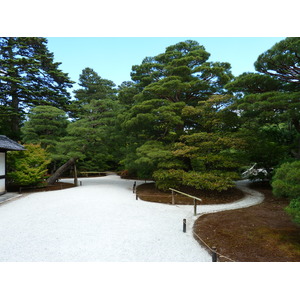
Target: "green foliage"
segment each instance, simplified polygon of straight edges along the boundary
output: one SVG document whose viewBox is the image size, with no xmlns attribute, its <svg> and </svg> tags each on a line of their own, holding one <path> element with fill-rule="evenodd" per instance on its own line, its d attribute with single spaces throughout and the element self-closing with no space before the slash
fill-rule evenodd
<svg viewBox="0 0 300 300">
<path fill-rule="evenodd" d="M 133 82 L 129 81 L 124 81 L 118 88 L 118 99 L 121 104 L 125 107 L 131 107 L 134 103 L 134 98 L 140 91 L 136 85 Z"/>
<path fill-rule="evenodd" d="M 226 190 L 234 186 L 234 180 L 240 179 L 239 178 L 238 174 L 234 172 L 219 172 L 215 171 L 203 172 L 199 172 L 193 171 L 187 172 L 183 170 L 170 169 L 166 170 L 156 170 L 153 174 L 157 187 L 162 190 L 167 190 L 170 188 L 177 188 L 181 186 L 190 186 L 199 189 L 212 190 L 221 191 Z"/>
<path fill-rule="evenodd" d="M 216 171 L 200 172 L 191 171 L 189 172 L 184 172 L 182 180 L 183 185 L 190 186 L 194 187 L 198 189 L 212 190 L 221 191 L 234 187 L 235 183 L 233 181 L 239 179 L 239 175 L 235 172 Z"/>
<path fill-rule="evenodd" d="M 230 136 L 222 136 L 217 133 L 210 133 L 202 132 L 183 136 L 181 137 L 181 141 L 175 144 L 173 153 L 176 157 L 181 158 L 190 166 L 189 170 L 185 171 L 181 180 L 183 185 L 192 186 L 198 189 L 207 189 L 220 191 L 228 189 L 234 185 L 233 181 L 239 178 L 238 169 L 243 165 L 244 159 L 243 151 L 244 145 L 244 140 Z"/>
<path fill-rule="evenodd" d="M 300 103 L 299 68 L 300 38 L 288 38 L 276 44 L 270 49 L 258 57 L 255 63 L 256 70 L 263 74 L 245 73 L 239 76 L 225 86 L 228 90 L 235 93 L 235 99 L 233 104 L 229 109 L 239 111 L 241 125 L 238 133 L 247 143 L 246 151 L 250 164 L 256 163 L 258 168 L 263 168 L 267 170 L 268 174 L 264 179 L 270 179 L 272 175 L 272 171 L 277 165 L 290 158 L 299 159 L 300 157 L 299 135 L 300 131 Z"/>
<path fill-rule="evenodd" d="M 300 127 L 299 44 L 300 38 L 287 38 L 259 56 L 255 64 L 258 73 L 245 73 L 233 79 L 229 62 L 208 62 L 210 54 L 195 41 L 189 40 L 167 47 L 165 52 L 152 57 L 146 57 L 140 65 L 132 66 L 131 81 L 123 82 L 116 90 L 114 82 L 101 78 L 92 68 L 85 68 L 79 78 L 80 89 L 75 91 L 75 99 L 69 107 L 67 88 L 71 85 L 67 75 L 58 70 L 59 64 L 53 62 L 53 55 L 47 51 L 45 38 L 2 38 L 0 42 L 1 52 L 0 95 L 0 130 L 12 138 L 29 108 L 33 107 L 22 130 L 24 141 L 38 143 L 50 150 L 54 165 L 59 159 L 63 162 L 72 157 L 77 158 L 79 170 L 96 171 L 107 169 L 125 169 L 128 175 L 135 175 L 141 178 L 154 178 L 158 187 L 162 189 L 174 188 L 184 185 L 197 188 L 221 191 L 232 187 L 241 169 L 253 164 L 268 171 L 269 176 L 277 165 L 294 157 L 300 159 Z M 48 105 L 70 110 L 72 121 L 68 122 L 63 112 Z"/>
<path fill-rule="evenodd" d="M 48 148 L 49 152 L 54 152 L 56 143 L 58 142 L 60 138 L 66 135 L 66 128 L 69 123 L 67 119 L 66 113 L 62 110 L 52 106 L 37 106 L 32 109 L 28 115 L 28 120 L 24 124 L 21 131 L 22 131 L 23 141 L 26 143 L 40 143 L 42 148 Z"/>
<path fill-rule="evenodd" d="M 183 136 L 181 138 L 181 142 L 175 144 L 174 156 L 188 159 L 193 163 L 194 160 L 199 166 L 199 159 L 202 163 L 201 168 L 208 171 L 215 170 L 235 170 L 241 166 L 243 156 L 241 151 L 244 147 L 244 141 L 241 139 L 228 136 L 223 136 L 217 133 L 211 133 L 201 132 Z"/>
<path fill-rule="evenodd" d="M 248 120 L 258 122 L 259 125 L 272 124 L 278 124 L 283 122 L 287 122 L 291 123 L 298 132 L 300 132 L 299 124 L 300 114 L 299 112 L 300 106 L 299 102 L 300 92 L 285 92 L 271 91 L 266 93 L 256 94 L 250 94 L 239 100 L 237 100 L 235 107 L 239 110 L 243 118 L 247 121 Z"/>
<path fill-rule="evenodd" d="M 11 183 L 15 185 L 28 186 L 28 185 L 33 186 L 42 185 L 47 174 L 47 166 L 51 161 L 45 149 L 41 148 L 41 145 L 28 144 L 24 145 L 26 150 L 24 151 L 8 152 L 8 159 L 7 157 L 9 167 L 8 172 L 8 179 Z"/>
<path fill-rule="evenodd" d="M 256 123 L 253 123 L 245 125 L 239 131 L 237 135 L 245 141 L 245 154 L 248 160 L 249 166 L 256 163 L 256 169 L 265 169 L 268 174 L 260 173 L 250 178 L 254 180 L 258 179 L 267 180 L 271 180 L 274 168 L 284 161 L 289 158 L 289 154 L 294 146 L 293 144 L 295 132 L 290 130 L 286 124 L 275 124 L 262 126 Z"/>
<path fill-rule="evenodd" d="M 154 171 L 153 175 L 157 188 L 163 190 L 167 190 L 170 188 L 176 188 L 182 185 L 182 180 L 184 172 L 184 170 L 169 169 L 167 170 L 158 170 Z"/>
<path fill-rule="evenodd" d="M 71 103 L 72 116 L 79 118 L 82 113 L 84 113 L 84 109 L 83 106 L 90 104 L 94 100 L 112 99 L 116 99 L 116 92 L 115 85 L 112 81 L 105 79 L 101 78 L 92 68 L 85 68 L 80 75 L 79 80 L 79 84 L 82 88 L 74 91 L 75 95 L 75 100 Z"/>
<path fill-rule="evenodd" d="M 298 224 L 300 224 L 300 197 L 298 196 L 290 201 L 289 205 L 285 208 L 286 212 L 291 216 L 293 221 Z"/>
<path fill-rule="evenodd" d="M 177 103 L 173 103 L 168 100 L 160 99 L 151 99 L 135 105 L 126 113 L 125 119 L 122 125 L 123 129 L 128 132 L 132 133 L 136 132 L 137 138 L 145 140 L 153 139 L 166 140 L 173 140 L 177 136 L 179 132 L 175 132 L 176 128 L 183 128 L 183 122 L 180 115 L 181 111 L 184 106 L 184 102 Z"/>
<path fill-rule="evenodd" d="M 217 178 L 212 172 L 217 170 L 226 177 L 225 173 L 236 169 L 241 164 L 237 163 L 238 152 L 232 144 L 238 141 L 230 143 L 230 138 L 223 138 L 219 135 L 211 141 L 208 132 L 223 132 L 227 130 L 236 131 L 237 114 L 224 110 L 230 100 L 231 96 L 224 96 L 224 84 L 228 83 L 233 77 L 230 71 L 230 64 L 218 62 L 207 62 L 210 55 L 203 46 L 194 41 L 189 40 L 167 47 L 164 53 L 151 57 L 146 57 L 140 66 L 133 66 L 131 76 L 135 86 L 135 92 L 141 91 L 133 96 L 130 109 L 123 113 L 122 130 L 127 134 L 127 151 L 123 161 L 125 169 L 136 174 L 154 178 L 159 188 L 177 187 L 184 181 L 186 185 L 197 185 L 189 175 L 196 171 L 199 179 L 201 172 L 202 187 L 207 187 L 208 178 Z M 193 134 L 200 134 L 203 130 L 208 137 L 199 145 L 193 145 Z M 210 184 L 209 188 L 217 188 L 215 184 Z M 133 92 L 133 83 L 129 86 Z M 215 145 L 216 140 L 219 144 Z"/>
<path fill-rule="evenodd" d="M 170 146 L 166 145 L 162 142 L 156 141 L 148 141 L 136 150 L 136 158 L 134 162 L 135 167 L 136 171 L 135 172 L 139 177 L 144 178 L 151 178 L 154 171 L 161 168 L 165 169 L 172 168 L 177 168 L 184 167 L 184 164 L 178 159 L 174 156 L 170 148 Z"/>
<path fill-rule="evenodd" d="M 53 53 L 49 52 L 47 48 L 47 41 L 45 38 L 31 37 L 2 37 L 0 40 L 0 64 L 1 68 L 0 77 L 0 104 L 5 107 L 10 108 L 12 113 L 7 120 L 6 131 L 10 133 L 10 138 L 19 139 L 21 122 L 22 122 L 26 112 L 30 107 L 38 105 L 50 105 L 58 107 L 66 110 L 69 104 L 70 95 L 66 88 L 71 88 L 73 83 L 69 78 L 67 74 L 62 72 L 59 68 L 60 63 L 55 63 Z"/>
<path fill-rule="evenodd" d="M 278 168 L 277 168 L 273 177 L 272 182 L 273 192 L 275 196 L 281 197 L 287 197 L 291 199 L 299 197 L 300 193 L 300 161 L 296 161 L 292 162 L 284 163 Z"/>
<path fill-rule="evenodd" d="M 183 102 L 194 105 L 200 100 L 206 100 L 210 95 L 222 91 L 223 85 L 230 81 L 233 77 L 230 70 L 230 64 L 217 62 L 207 62 L 210 55 L 203 46 L 199 45 L 196 41 L 187 40 L 168 47 L 165 52 L 154 57 L 145 58 L 140 66 L 136 65 L 132 67 L 131 78 L 141 88 L 145 88 L 142 92 L 145 99 L 162 98 L 174 102 Z"/>
<path fill-rule="evenodd" d="M 0 95 L 0 130 L 1 134 L 9 137 L 13 139 L 18 138 L 19 138 L 19 134 L 16 134 L 16 133 L 12 127 L 13 126 L 9 126 L 9 124 L 12 124 L 15 117 L 16 118 L 20 118 L 19 113 L 16 113 L 12 107 L 8 106 L 8 104 L 4 104 Z M 1 80 L 0 78 L 0 82 L 1 84 Z"/>
<path fill-rule="evenodd" d="M 283 90 L 284 84 L 280 81 L 267 75 L 255 73 L 244 73 L 236 77 L 234 81 L 230 82 L 225 86 L 229 91 L 242 93 L 246 95 L 251 94 L 263 93 L 276 90 Z"/>
<path fill-rule="evenodd" d="M 299 57 L 300 51 L 300 37 L 289 37 L 277 43 L 267 51 L 260 55 L 254 65 L 257 71 L 267 74 L 273 77 L 289 83 L 300 83 L 299 63 L 300 59 Z"/>
<path fill-rule="evenodd" d="M 60 158 L 66 160 L 72 157 L 76 157 L 79 158 L 79 162 L 78 167 L 82 169 L 90 171 L 95 170 L 105 170 L 105 169 L 110 161 L 115 166 L 116 155 L 118 155 L 118 149 L 113 145 L 116 145 L 116 137 L 115 133 L 116 127 L 117 114 L 119 110 L 119 105 L 116 100 L 106 99 L 99 100 L 91 100 L 89 104 L 82 106 L 82 111 L 79 119 L 69 124 L 67 128 L 68 135 L 61 139 L 57 146 Z M 88 168 L 92 166 L 92 170 Z M 93 167 L 91 162 L 94 162 Z"/>
</svg>

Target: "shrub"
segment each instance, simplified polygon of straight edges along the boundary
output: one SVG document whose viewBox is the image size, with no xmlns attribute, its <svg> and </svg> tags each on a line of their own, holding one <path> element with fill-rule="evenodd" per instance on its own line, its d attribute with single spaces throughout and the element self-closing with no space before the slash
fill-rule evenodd
<svg viewBox="0 0 300 300">
<path fill-rule="evenodd" d="M 275 170 L 275 173 L 272 179 L 272 183 L 273 191 L 274 195 L 278 197 L 286 197 L 291 199 L 296 198 L 300 196 L 300 161 L 295 161 L 290 163 L 290 162 L 282 164 L 279 168 Z"/>
<path fill-rule="evenodd" d="M 185 171 L 181 170 L 170 169 L 168 170 L 158 170 L 153 173 L 153 177 L 156 183 L 156 185 L 158 189 L 166 191 L 170 188 L 175 188 L 181 185 L 182 185 L 182 180 L 184 172 Z"/>
<path fill-rule="evenodd" d="M 282 164 L 275 172 L 272 183 L 273 191 L 274 195 L 280 197 L 280 196 L 285 197 L 291 199 L 290 204 L 286 207 L 286 211 L 292 218 L 293 222 L 300 224 L 300 161 L 293 161 L 295 162 L 290 162 Z"/>
<path fill-rule="evenodd" d="M 226 190 L 234 186 L 234 180 L 239 179 L 238 173 L 234 172 L 217 171 L 203 172 L 197 172 L 193 171 L 189 172 L 182 170 L 168 169 L 170 170 L 159 170 L 154 172 L 153 176 L 156 182 L 157 187 L 162 190 L 166 190 L 169 188 L 176 188 L 182 186 L 189 186 L 193 187 L 197 189 L 202 189 L 220 191 Z"/>
<path fill-rule="evenodd" d="M 8 152 L 8 178 L 11 184 L 25 186 L 32 185 L 30 186 L 35 186 L 39 185 L 43 183 L 47 173 L 47 165 L 51 162 L 45 149 L 42 149 L 40 145 L 29 144 L 25 145 L 25 151 L 12 152 Z"/>
<path fill-rule="evenodd" d="M 238 179 L 239 177 L 236 172 L 215 171 L 205 172 L 197 172 L 191 171 L 193 172 L 186 172 L 183 177 L 183 184 L 187 186 L 195 187 L 197 189 L 214 190 L 219 191 L 227 190 L 234 186 L 234 180 Z"/>
<path fill-rule="evenodd" d="M 291 200 L 289 205 L 285 208 L 286 212 L 291 216 L 294 222 L 300 224 L 300 197 L 298 197 Z"/>
</svg>

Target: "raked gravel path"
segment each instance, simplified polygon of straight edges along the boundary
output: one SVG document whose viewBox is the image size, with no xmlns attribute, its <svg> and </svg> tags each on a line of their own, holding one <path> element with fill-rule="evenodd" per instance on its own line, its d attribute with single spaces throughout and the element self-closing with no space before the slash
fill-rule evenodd
<svg viewBox="0 0 300 300">
<path fill-rule="evenodd" d="M 159 204 L 137 200 L 132 192 L 133 180 L 123 180 L 114 174 L 105 177 L 91 178 L 79 178 L 83 185 L 75 188 L 48 192 L 32 193 L 4 203 L 0 205 L 0 262 L 145 262 L 211 262 L 211 255 L 193 238 L 192 227 L 194 221 L 200 214 L 250 206 L 259 203 L 263 200 L 263 195 L 247 188 L 247 181 L 241 181 L 236 184 L 247 193 L 246 197 L 239 201 L 229 204 L 198 206 L 198 215 L 193 217 L 193 206 Z M 182 232 L 182 221 L 185 217 L 187 221 L 187 233 Z M 144 183 L 137 180 L 137 184 Z"/>
</svg>

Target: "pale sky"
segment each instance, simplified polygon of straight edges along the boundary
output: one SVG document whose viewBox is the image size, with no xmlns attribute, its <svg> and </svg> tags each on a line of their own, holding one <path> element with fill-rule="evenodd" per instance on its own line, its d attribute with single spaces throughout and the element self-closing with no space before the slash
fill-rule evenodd
<svg viewBox="0 0 300 300">
<path fill-rule="evenodd" d="M 48 50 L 54 53 L 55 62 L 62 62 L 60 69 L 68 74 L 73 81 L 78 82 L 79 76 L 84 68 L 88 67 L 93 69 L 103 78 L 111 80 L 118 86 L 124 81 L 131 81 L 130 74 L 133 65 L 139 65 L 146 56 L 154 56 L 164 52 L 167 47 L 176 43 L 190 39 L 197 41 L 201 45 L 211 54 L 209 61 L 229 62 L 232 67 L 232 72 L 236 77 L 244 72 L 256 72 L 253 65 L 259 55 L 284 38 L 285 37 L 182 37 L 48 37 Z M 75 84 L 74 89 L 79 87 Z"/>
</svg>

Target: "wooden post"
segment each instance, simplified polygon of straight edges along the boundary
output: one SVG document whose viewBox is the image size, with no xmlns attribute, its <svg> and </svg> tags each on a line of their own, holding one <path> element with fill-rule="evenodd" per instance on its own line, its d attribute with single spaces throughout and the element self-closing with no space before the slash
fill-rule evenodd
<svg viewBox="0 0 300 300">
<path fill-rule="evenodd" d="M 186 219 L 183 219 L 183 231 L 185 234 L 186 230 Z"/>
<path fill-rule="evenodd" d="M 136 180 L 133 185 L 133 193 L 137 192 L 136 191 Z"/>
<path fill-rule="evenodd" d="M 212 262 L 217 262 L 217 258 L 216 247 L 212 247 Z"/>
<path fill-rule="evenodd" d="M 78 178 L 77 174 L 76 161 L 74 163 L 73 173 L 74 171 L 74 185 L 77 186 L 78 186 Z"/>
<path fill-rule="evenodd" d="M 176 204 L 175 203 L 175 199 L 174 192 L 172 189 L 172 205 Z"/>
<path fill-rule="evenodd" d="M 138 194 L 136 192 L 136 200 L 138 200 Z"/>
<path fill-rule="evenodd" d="M 198 201 L 202 202 L 202 199 L 196 197 L 185 193 L 179 191 L 171 188 L 169 188 L 173 193 L 173 191 L 175 192 L 183 195 L 194 199 L 194 216 L 198 215 L 197 214 L 197 205 L 196 201 Z M 173 203 L 173 198 L 172 201 Z"/>
</svg>

